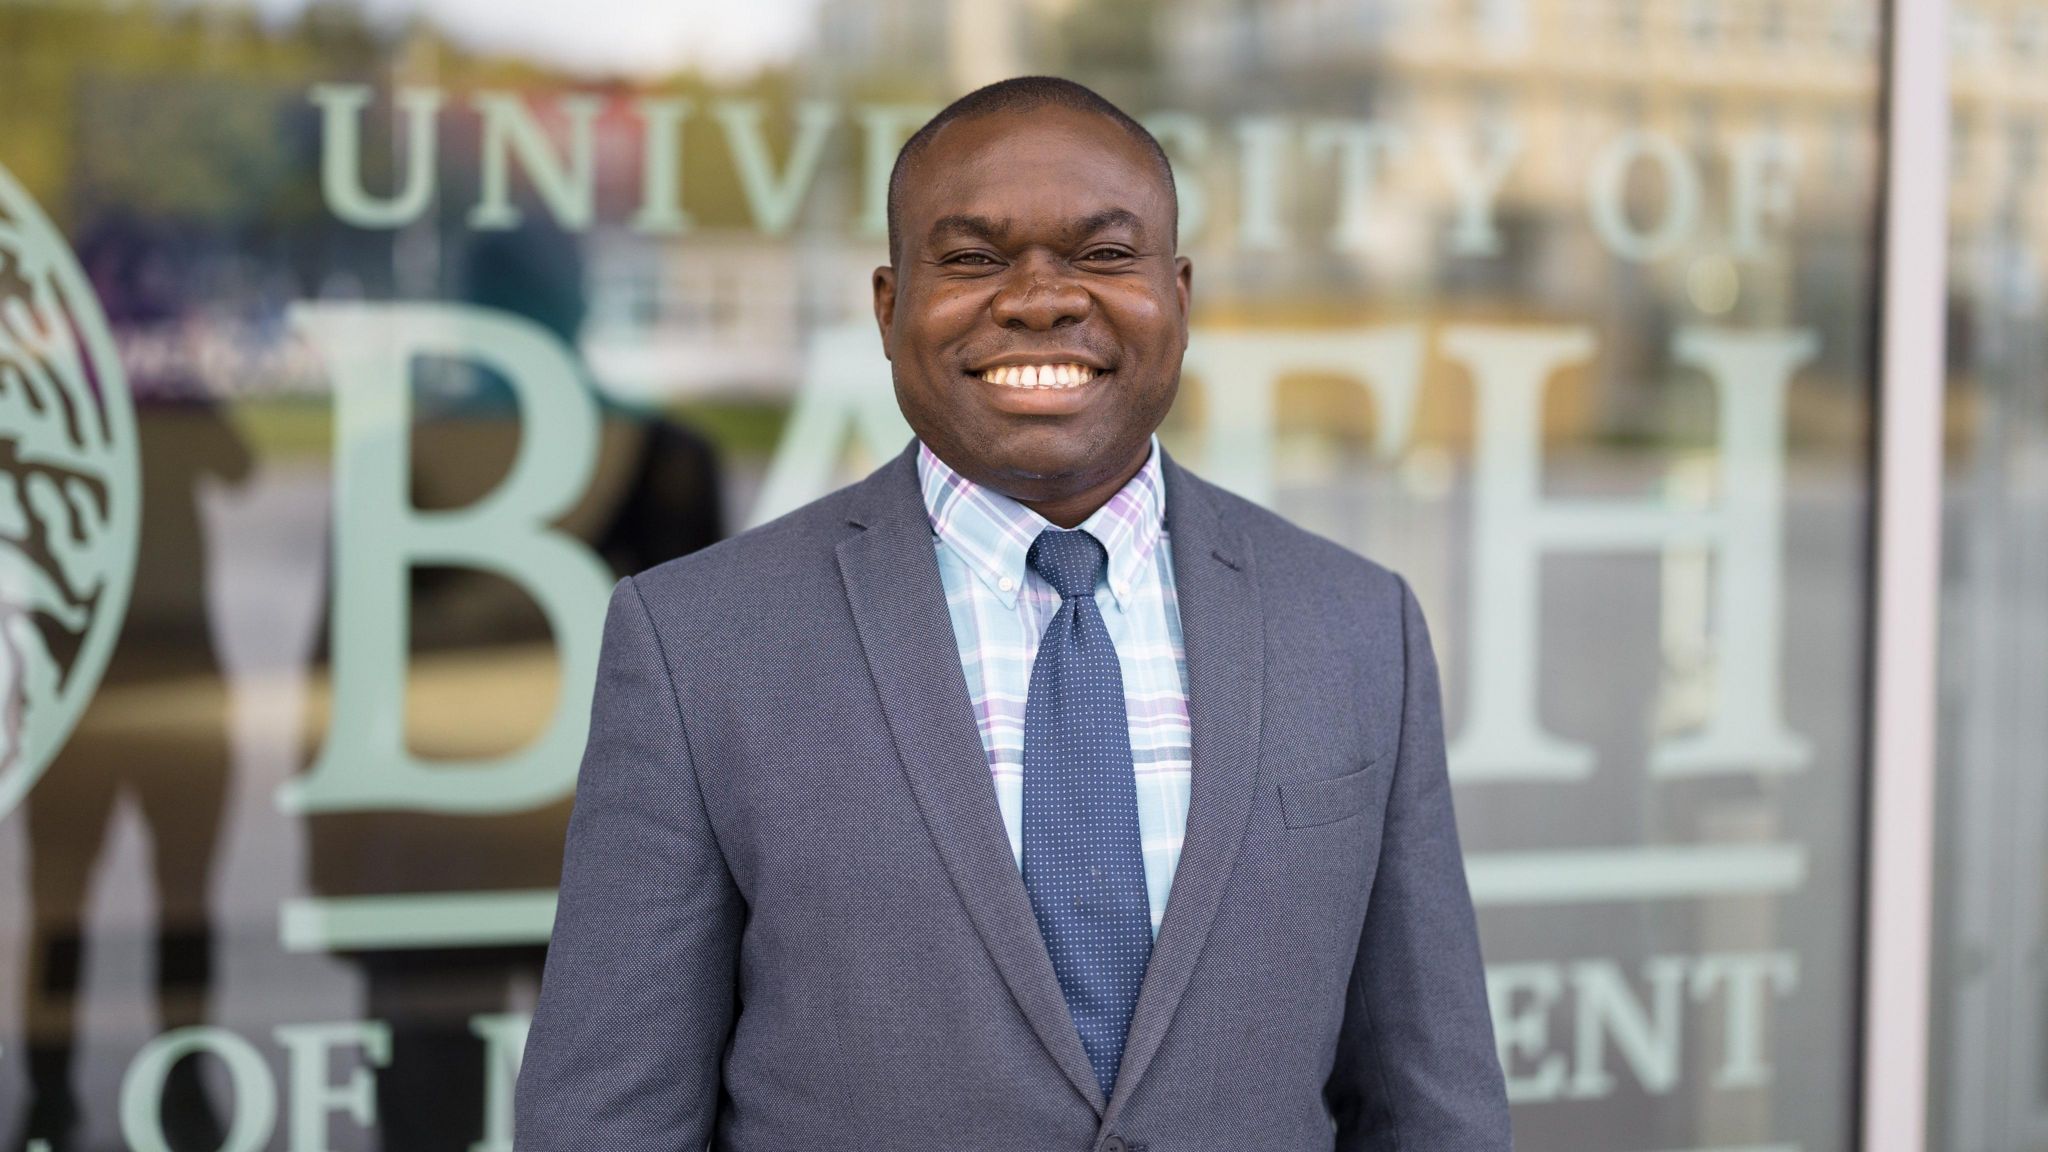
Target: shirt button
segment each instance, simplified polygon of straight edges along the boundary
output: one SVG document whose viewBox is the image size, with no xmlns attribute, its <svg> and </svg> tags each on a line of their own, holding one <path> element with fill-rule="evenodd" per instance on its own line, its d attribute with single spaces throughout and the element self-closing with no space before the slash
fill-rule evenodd
<svg viewBox="0 0 2048 1152">
<path fill-rule="evenodd" d="M 1127 1152 L 1127 1144 L 1120 1136 L 1111 1135 L 1103 1142 L 1102 1152 Z"/>
<path fill-rule="evenodd" d="M 1006 591 L 1014 590 L 1015 585 L 1015 581 L 1008 577 L 1003 577 L 999 579 L 998 585 L 1001 590 Z"/>
</svg>

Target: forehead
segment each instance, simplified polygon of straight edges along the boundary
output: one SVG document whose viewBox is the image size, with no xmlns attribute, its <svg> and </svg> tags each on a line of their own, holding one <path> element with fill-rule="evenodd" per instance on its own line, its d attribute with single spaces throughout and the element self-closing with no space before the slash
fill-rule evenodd
<svg viewBox="0 0 2048 1152">
<path fill-rule="evenodd" d="M 965 215 L 1010 222 L 1022 227 L 1041 224 L 1054 226 L 1120 209 L 1133 214 L 1146 230 L 1170 231 L 1171 202 L 1155 159 L 1144 145 L 1105 115 L 1050 105 L 1027 112 L 999 112 L 952 121 L 933 136 L 914 170 L 905 174 L 902 205 L 911 237 L 922 239 L 934 221 L 946 216 Z"/>
</svg>

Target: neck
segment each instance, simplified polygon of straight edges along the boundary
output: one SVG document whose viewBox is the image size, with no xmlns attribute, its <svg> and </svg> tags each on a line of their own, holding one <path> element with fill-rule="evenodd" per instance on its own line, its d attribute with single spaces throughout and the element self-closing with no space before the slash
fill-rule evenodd
<svg viewBox="0 0 2048 1152">
<path fill-rule="evenodd" d="M 1042 500 L 1018 500 L 1024 505 L 1056 526 L 1066 529 L 1074 528 L 1101 507 L 1142 469 L 1151 451 L 1149 438 L 1133 460 L 1100 482 L 1078 492 Z"/>
</svg>

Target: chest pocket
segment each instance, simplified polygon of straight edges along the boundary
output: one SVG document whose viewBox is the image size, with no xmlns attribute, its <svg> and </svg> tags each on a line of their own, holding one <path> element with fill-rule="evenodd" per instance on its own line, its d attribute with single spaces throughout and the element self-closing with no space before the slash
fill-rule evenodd
<svg viewBox="0 0 2048 1152">
<path fill-rule="evenodd" d="M 1358 769 L 1335 777 L 1306 781 L 1282 782 L 1279 787 L 1284 824 L 1292 829 L 1330 823 L 1355 815 L 1365 807 L 1381 771 L 1381 760 L 1375 760 Z"/>
</svg>

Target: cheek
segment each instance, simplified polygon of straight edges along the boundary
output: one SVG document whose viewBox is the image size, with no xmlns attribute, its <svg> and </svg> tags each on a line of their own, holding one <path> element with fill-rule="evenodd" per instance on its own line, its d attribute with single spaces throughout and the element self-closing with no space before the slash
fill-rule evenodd
<svg viewBox="0 0 2048 1152">
<path fill-rule="evenodd" d="M 970 332 L 986 309 L 986 292 L 967 288 L 953 288 L 933 291 L 916 300 L 905 300 L 910 309 L 908 329 L 916 335 L 920 354 L 929 355 L 943 351 L 947 345 L 963 337 Z"/>
<path fill-rule="evenodd" d="M 1147 357 L 1163 358 L 1175 354 L 1180 342 L 1179 315 L 1176 299 L 1171 293 L 1163 295 L 1152 288 L 1134 288 L 1103 297 L 1104 310 L 1129 344 Z"/>
</svg>

